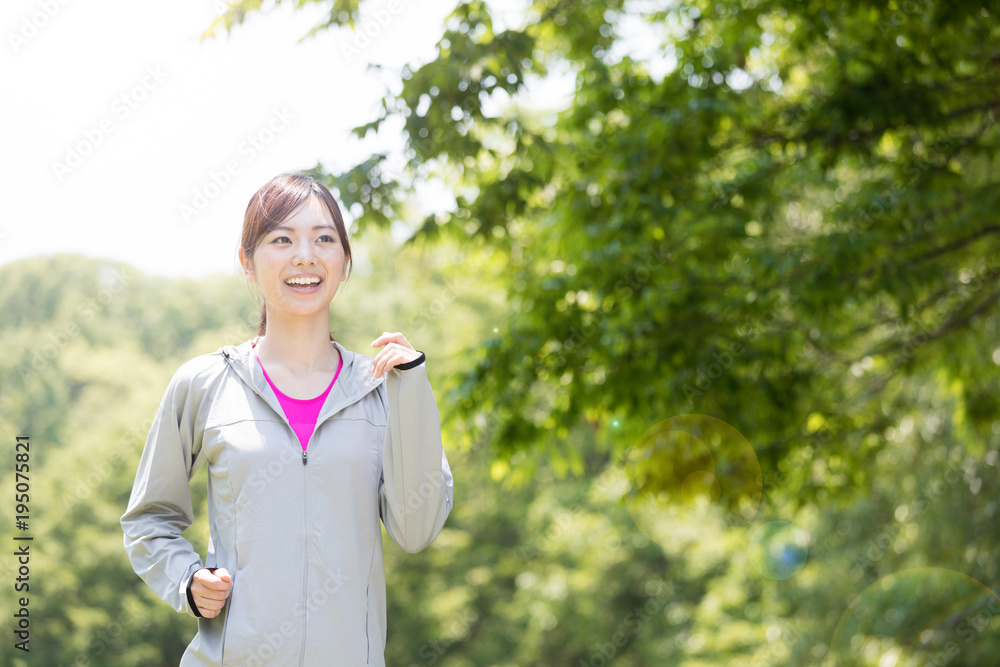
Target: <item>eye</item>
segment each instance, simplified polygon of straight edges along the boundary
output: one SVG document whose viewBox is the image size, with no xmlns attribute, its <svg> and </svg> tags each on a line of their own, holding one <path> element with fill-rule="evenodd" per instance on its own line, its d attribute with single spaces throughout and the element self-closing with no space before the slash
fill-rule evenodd
<svg viewBox="0 0 1000 667">
<path fill-rule="evenodd" d="M 327 234 L 319 237 L 318 241 L 331 242 L 335 242 L 335 240 L 332 235 Z"/>
<path fill-rule="evenodd" d="M 280 236 L 275 238 L 270 242 L 273 243 L 290 243 L 289 237 L 285 236 Z"/>
</svg>

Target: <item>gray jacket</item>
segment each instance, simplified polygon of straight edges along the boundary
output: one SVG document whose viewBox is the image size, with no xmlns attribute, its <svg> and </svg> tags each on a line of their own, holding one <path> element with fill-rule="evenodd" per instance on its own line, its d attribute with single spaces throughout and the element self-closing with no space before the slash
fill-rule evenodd
<svg viewBox="0 0 1000 667">
<path fill-rule="evenodd" d="M 172 608 L 198 618 L 198 631 L 182 657 L 181 666 L 253 666 L 384 665 L 386 598 L 380 519 L 391 539 L 406 552 L 421 551 L 437 537 L 453 505 L 453 479 L 441 440 L 440 419 L 423 357 L 374 378 L 371 358 L 336 345 L 343 359 L 342 369 L 322 408 L 305 458 L 300 444 L 254 358 L 250 341 L 189 360 L 176 371 L 166 390 L 145 443 L 128 506 L 121 520 L 125 548 L 136 573 Z M 214 618 L 201 618 L 190 603 L 186 588 L 194 572 L 203 567 L 226 567 L 234 584 L 223 610 Z M 182 534 L 194 521 L 189 481 L 203 464 L 207 470 L 209 541 L 204 562 Z"/>
</svg>

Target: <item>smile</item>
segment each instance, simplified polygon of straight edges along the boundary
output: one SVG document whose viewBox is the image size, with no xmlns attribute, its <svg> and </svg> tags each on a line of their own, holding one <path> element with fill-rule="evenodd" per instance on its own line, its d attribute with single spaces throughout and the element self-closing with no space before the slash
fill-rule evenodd
<svg viewBox="0 0 1000 667">
<path fill-rule="evenodd" d="M 285 281 L 286 284 L 295 287 L 309 287 L 317 285 L 322 281 L 319 277 L 312 276 L 310 277 L 298 277 L 289 279 Z"/>
</svg>

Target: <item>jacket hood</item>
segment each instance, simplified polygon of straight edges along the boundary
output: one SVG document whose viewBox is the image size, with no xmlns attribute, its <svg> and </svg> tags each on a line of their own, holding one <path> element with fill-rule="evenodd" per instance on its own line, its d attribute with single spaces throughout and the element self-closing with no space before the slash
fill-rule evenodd
<svg viewBox="0 0 1000 667">
<path fill-rule="evenodd" d="M 386 380 L 386 373 L 377 378 L 372 375 L 373 358 L 348 350 L 337 341 L 330 341 L 340 352 L 343 363 L 339 374 L 319 416 L 320 420 L 359 400 L 382 385 Z M 225 359 L 230 367 L 246 384 L 250 386 L 275 409 L 278 414 L 283 414 L 276 396 L 264 376 L 253 352 L 253 346 L 260 337 L 256 337 L 237 345 L 224 345 L 218 351 Z"/>
</svg>

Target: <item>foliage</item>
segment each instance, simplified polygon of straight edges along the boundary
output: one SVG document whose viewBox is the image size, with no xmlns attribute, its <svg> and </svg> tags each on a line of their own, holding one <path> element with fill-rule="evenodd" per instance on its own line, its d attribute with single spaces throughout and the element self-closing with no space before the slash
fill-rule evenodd
<svg viewBox="0 0 1000 667">
<path fill-rule="evenodd" d="M 553 664 L 667 664 L 731 665 L 816 664 L 831 643 L 847 651 L 838 664 L 877 664 L 882 652 L 901 651 L 913 628 L 934 630 L 929 646 L 960 651 L 950 665 L 977 665 L 996 652 L 1000 615 L 990 612 L 987 583 L 997 581 L 998 442 L 997 434 L 979 438 L 964 423 L 961 387 L 933 383 L 933 372 L 894 385 L 889 407 L 918 406 L 879 438 L 869 440 L 853 462 L 802 449 L 778 475 L 769 476 L 752 526 L 727 522 L 725 504 L 703 504 L 696 497 L 660 508 L 653 526 L 620 501 L 631 481 L 593 428 L 580 424 L 570 435 L 583 469 L 570 477 L 551 453 L 514 454 L 498 472 L 484 438 L 472 441 L 441 396 L 466 363 L 462 350 L 502 319 L 484 277 L 490 259 L 462 278 L 446 258 L 459 247 L 440 244 L 428 254 L 416 247 L 366 256 L 365 248 L 390 245 L 375 234 L 357 243 L 358 270 L 334 303 L 332 323 L 338 339 L 359 352 L 377 330 L 401 328 L 427 354 L 443 418 L 446 448 L 456 475 L 456 506 L 438 541 L 421 554 L 404 554 L 385 538 L 390 622 L 386 664 L 455 666 Z M 0 324 L 6 359 L 0 371 L 0 420 L 5 432 L 32 436 L 32 662 L 3 651 L 0 664 L 105 664 L 125 667 L 176 664 L 195 630 L 193 622 L 167 608 L 133 573 L 122 548 L 118 519 L 127 502 L 139 454 L 164 386 L 180 361 L 253 334 L 257 311 L 239 280 L 213 278 L 195 283 L 147 278 L 126 267 L 77 257 L 63 256 L 0 266 L 0 285 L 52 305 L 49 315 L 28 316 Z M 806 557 L 782 580 L 781 552 L 754 556 L 754 527 L 787 521 L 809 534 Z M 93 318 L 94 331 L 72 305 L 102 298 L 100 277 L 112 270 L 134 276 Z M 197 520 L 186 535 L 203 555 L 208 536 L 204 470 L 191 484 Z M 852 465 L 864 465 L 873 483 L 853 501 L 833 494 Z M 816 502 L 801 504 L 792 492 L 803 469 L 821 480 Z M 189 330 L 197 332 L 189 344 L 154 350 L 145 322 L 155 322 L 159 339 L 170 340 Z M 20 362 L 40 352 L 50 362 L 22 378 Z M 81 330 L 53 351 L 49 334 L 65 331 L 75 321 Z M 197 321 L 159 318 L 160 307 L 199 314 Z M 854 609 L 877 609 L 885 623 L 868 627 Z M 16 565 L 10 554 L 1 560 L 4 579 L 11 581 Z M 871 659 L 855 661 L 857 636 Z M 12 608 L 14 591 L 6 586 L 0 598 Z M 920 610 L 950 610 L 944 621 Z M 242 317 L 219 321 L 220 312 L 240 312 Z M 14 526 L 3 526 L 0 539 L 11 540 Z M 5 306 L 26 309 L 11 295 Z"/>
<path fill-rule="evenodd" d="M 497 26 L 489 3 L 472 0 L 457 5 L 438 44 L 438 59 L 403 72 L 401 90 L 385 98 L 383 115 L 356 129 L 360 138 L 379 131 L 390 119 L 402 121 L 409 173 L 418 179 L 443 179 L 456 191 L 454 211 L 430 215 L 419 233 L 481 240 L 510 257 L 501 277 L 513 315 L 495 336 L 479 345 L 453 399 L 467 417 L 502 414 L 502 427 L 481 430 L 500 455 L 547 444 L 565 450 L 570 429 L 583 421 L 599 425 L 623 449 L 658 419 L 690 411 L 719 415 L 752 435 L 760 456 L 770 468 L 821 434 L 829 454 L 845 456 L 894 420 L 879 409 L 882 390 L 902 374 L 933 364 L 952 378 L 989 362 L 991 350 L 977 343 L 1000 295 L 992 286 L 1000 266 L 995 257 L 997 189 L 993 172 L 1000 106 L 995 89 L 999 3 L 694 2 L 690 3 L 533 1 L 520 25 Z M 330 179 L 346 202 L 363 206 L 362 224 L 384 225 L 402 215 L 401 180 L 381 153 Z M 975 427 L 989 426 L 1000 406 L 982 381 L 965 382 L 961 401 Z M 564 110 L 532 110 L 529 98 L 565 69 L 576 78 L 572 98 Z M 629 21 L 645 21 L 659 48 L 645 59 L 630 52 Z M 527 407 L 540 395 L 552 395 L 551 410 L 536 412 Z M 316 1 L 342 18 L 355 15 L 335 2 Z M 624 425 L 619 438 L 607 426 L 615 419 Z"/>
<path fill-rule="evenodd" d="M 995 386 L 997 313 L 996 188 L 998 3 L 776 1 L 665 3 L 536 1 L 517 25 L 503 25 L 487 2 L 458 3 L 431 62 L 407 69 L 378 117 L 356 130 L 359 139 L 403 127 L 405 170 L 380 153 L 339 175 L 311 169 L 335 188 L 378 253 L 358 252 L 358 281 L 334 302 L 333 331 L 350 348 L 364 351 L 374 332 L 401 329 L 429 358 L 456 480 L 456 507 L 439 541 L 420 555 L 403 554 L 386 543 L 390 603 L 387 664 L 446 665 L 982 665 L 1000 652 L 1000 535 L 996 532 L 1000 412 Z M 154 281 L 122 266 L 61 256 L 0 267 L 0 344 L 0 428 L 33 436 L 38 504 L 34 651 L 42 664 L 70 664 L 80 653 L 93 664 L 174 665 L 195 628 L 153 596 L 127 565 L 118 525 L 149 420 L 172 370 L 186 358 L 253 335 L 257 311 L 237 281 Z M 456 193 L 453 210 L 431 214 L 403 247 L 389 250 L 384 228 L 409 216 L 412 184 L 438 180 Z M 741 438 L 657 437 L 666 419 L 695 412 L 727 423 Z M 531 95 L 557 82 L 562 71 L 575 82 L 566 108 L 538 109 Z M 331 12 L 316 31 L 353 23 L 359 3 L 313 0 Z M 232 29 L 263 6 L 239 0 L 212 26 Z M 189 532 L 198 549 L 207 543 L 203 477 L 192 487 L 202 514 Z M 641 54 L 637 29 L 660 40 L 653 56 Z M 760 465 L 760 479 L 744 459 L 743 437 Z"/>
</svg>

